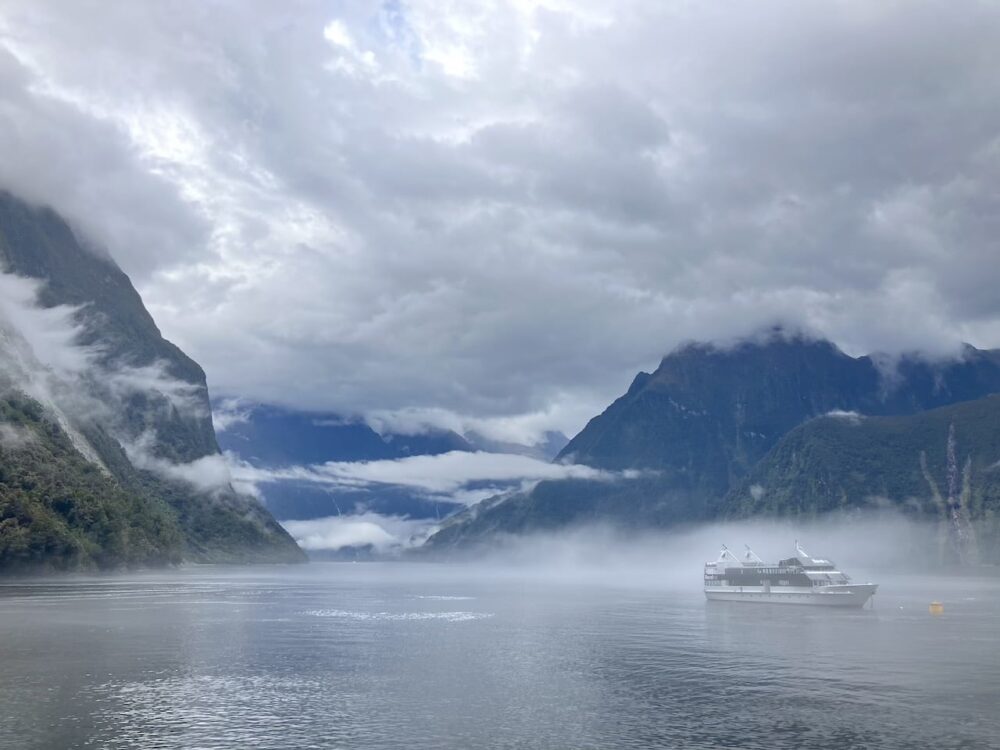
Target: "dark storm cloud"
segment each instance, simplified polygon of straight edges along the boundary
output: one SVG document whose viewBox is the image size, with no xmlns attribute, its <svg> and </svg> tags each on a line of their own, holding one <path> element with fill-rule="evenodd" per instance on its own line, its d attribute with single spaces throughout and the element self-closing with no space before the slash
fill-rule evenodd
<svg viewBox="0 0 1000 750">
<path fill-rule="evenodd" d="M 382 3 L 3 3 L 0 12 L 2 146 L 29 157 L 0 166 L 0 182 L 70 213 L 132 272 L 163 329 L 205 365 L 216 391 L 310 408 L 367 414 L 381 425 L 435 423 L 524 440 L 551 426 L 573 431 L 679 340 L 732 337 L 781 321 L 829 336 L 849 350 L 953 352 L 961 339 L 992 346 L 1000 340 L 1000 189 L 1000 8 L 989 3 L 865 2 L 810 3 L 769 0 L 757 3 Z"/>
</svg>

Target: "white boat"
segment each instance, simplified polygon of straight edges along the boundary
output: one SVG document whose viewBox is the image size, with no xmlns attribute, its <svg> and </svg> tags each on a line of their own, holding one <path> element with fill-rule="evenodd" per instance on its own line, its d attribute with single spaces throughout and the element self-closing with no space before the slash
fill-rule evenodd
<svg viewBox="0 0 1000 750">
<path fill-rule="evenodd" d="M 717 560 L 704 564 L 704 588 L 707 599 L 713 600 L 851 607 L 862 607 L 875 593 L 878 586 L 873 583 L 852 583 L 850 577 L 838 570 L 832 561 L 809 556 L 796 541 L 796 555 L 776 563 L 765 563 L 748 547 L 742 556 L 738 557 L 724 546 Z"/>
</svg>

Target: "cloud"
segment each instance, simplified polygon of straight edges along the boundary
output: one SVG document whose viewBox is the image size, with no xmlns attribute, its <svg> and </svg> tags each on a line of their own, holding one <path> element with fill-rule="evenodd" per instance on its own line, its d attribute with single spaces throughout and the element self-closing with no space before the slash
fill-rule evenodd
<svg viewBox="0 0 1000 750">
<path fill-rule="evenodd" d="M 42 284 L 36 281 L 5 273 L 0 268 L 0 334 L 3 338 L 6 355 L 0 366 L 12 371 L 16 368 L 25 377 L 32 371 L 43 369 L 57 377 L 74 378 L 88 371 L 93 365 L 93 359 L 96 352 L 93 348 L 80 345 L 78 340 L 83 330 L 76 317 L 79 308 L 64 306 L 45 308 L 36 303 Z"/>
<path fill-rule="evenodd" d="M 823 416 L 842 420 L 851 424 L 860 424 L 864 417 L 863 415 L 856 411 L 836 410 L 832 410 L 823 415 Z"/>
<path fill-rule="evenodd" d="M 209 456 L 189 464 L 175 465 L 152 455 L 152 433 L 136 436 L 122 418 L 125 401 L 136 393 L 163 399 L 164 406 L 190 415 L 199 416 L 203 407 L 198 396 L 202 387 L 168 376 L 165 363 L 157 361 L 141 367 L 106 360 L 99 345 L 84 345 L 79 342 L 89 323 L 86 307 L 55 306 L 46 308 L 38 303 L 38 295 L 43 286 L 40 282 L 0 272 L 0 377 L 0 384 L 19 390 L 41 403 L 56 420 L 83 456 L 100 467 L 106 469 L 80 428 L 90 420 L 99 420 L 129 451 L 134 463 L 166 476 L 186 481 L 201 489 L 215 489 L 228 483 L 228 466 L 221 455 Z"/>
<path fill-rule="evenodd" d="M 0 448 L 11 451 L 15 451 L 20 450 L 33 444 L 37 441 L 37 436 L 34 432 L 27 428 L 14 425 L 4 424 L 0 424 Z"/>
<path fill-rule="evenodd" d="M 156 439 L 154 432 L 146 432 L 136 440 L 126 441 L 122 444 L 129 460 L 136 468 L 153 472 L 166 479 L 186 483 L 201 492 L 211 493 L 230 488 L 233 484 L 229 461 L 221 454 L 211 454 L 186 463 L 177 463 L 154 455 L 153 450 Z M 252 491 L 246 494 L 257 495 Z"/>
<path fill-rule="evenodd" d="M 571 478 L 610 481 L 634 478 L 634 472 L 614 473 L 576 464 L 555 464 L 522 455 L 480 452 L 452 451 L 444 454 L 411 456 L 400 459 L 352 462 L 331 462 L 306 466 L 289 466 L 277 468 L 257 467 L 228 454 L 233 480 L 247 486 L 285 481 L 312 483 L 320 485 L 357 489 L 380 484 L 410 488 L 423 494 L 466 504 L 472 504 L 507 489 L 526 486 L 539 481 Z"/>
<path fill-rule="evenodd" d="M 0 10 L 0 151 L 5 155 L 0 164 L 0 188 L 10 189 L 27 201 L 54 206 L 100 249 L 108 249 L 134 273 L 146 274 L 167 258 L 201 256 L 206 244 L 207 227 L 196 206 L 185 200 L 168 177 L 146 163 L 119 123 L 101 113 L 98 103 L 61 90 L 42 68 L 15 52 L 18 35 L 9 29 L 9 10 Z"/>
<path fill-rule="evenodd" d="M 571 432 L 593 415 L 597 406 L 587 401 L 581 402 L 568 399 L 557 395 L 544 409 L 516 415 L 487 417 L 466 415 L 440 408 L 407 408 L 396 410 L 371 410 L 365 416 L 365 420 L 372 429 L 381 434 L 394 434 L 411 435 L 422 434 L 432 430 L 449 430 L 465 436 L 477 435 L 490 440 L 527 446 L 536 446 L 547 438 L 546 432 L 555 430 Z"/>
<path fill-rule="evenodd" d="M 164 361 L 156 361 L 151 364 L 139 367 L 124 365 L 115 366 L 107 372 L 108 377 L 104 381 L 116 396 L 121 397 L 134 393 L 155 393 L 164 398 L 167 404 L 181 412 L 191 416 L 202 417 L 208 415 L 204 412 L 203 385 L 177 379 L 167 374 L 168 364 Z"/>
<path fill-rule="evenodd" d="M 766 561 L 781 560 L 793 553 L 796 539 L 812 553 L 835 561 L 855 579 L 878 581 L 889 574 L 913 574 L 915 559 L 930 568 L 934 565 L 927 557 L 927 550 L 935 547 L 940 531 L 936 523 L 915 520 L 894 509 L 855 510 L 848 513 L 834 512 L 817 519 L 762 519 L 700 525 L 676 529 L 627 530 L 602 524 L 589 524 L 559 531 L 496 537 L 489 545 L 464 551 L 455 549 L 447 556 L 452 559 L 464 559 L 467 565 L 481 566 L 495 577 L 509 575 L 522 582 L 527 578 L 665 590 L 702 592 L 704 562 L 714 560 L 723 542 L 736 550 L 748 545 Z"/>
<path fill-rule="evenodd" d="M 726 6 L 668 1 L 497 3 L 301 3 L 235 2 L 132 5 L 13 0 L 0 11 L 0 183 L 67 213 L 131 272 L 164 332 L 204 365 L 217 393 L 382 422 L 468 425 L 497 439 L 533 442 L 548 428 L 573 433 L 626 387 L 632 376 L 685 339 L 731 339 L 779 321 L 828 335 L 852 355 L 877 350 L 954 354 L 959 340 L 990 347 L 1000 340 L 995 218 L 1000 210 L 1000 83 L 992 60 L 1000 42 L 1000 7 L 979 2 L 943 11 L 938 2 L 805 4 L 782 0 Z"/>
<path fill-rule="evenodd" d="M 254 406 L 236 398 L 227 398 L 219 401 L 212 410 L 212 419 L 214 428 L 217 433 L 226 431 L 232 426 L 249 422 Z"/>
<path fill-rule="evenodd" d="M 351 547 L 372 547 L 378 554 L 391 554 L 420 544 L 435 528 L 434 524 L 425 520 L 416 520 L 395 516 L 387 516 L 369 512 L 347 516 L 336 516 L 309 520 L 283 521 L 282 524 L 302 548 L 308 551 L 335 550 Z"/>
<path fill-rule="evenodd" d="M 89 323 L 86 306 L 76 307 L 64 305 L 45 307 L 38 302 L 44 283 L 0 271 L 0 343 L 3 355 L 0 366 L 8 375 L 33 396 L 52 401 L 57 390 L 64 399 L 73 397 L 72 390 L 79 401 L 95 401 L 96 397 L 83 393 L 86 389 L 80 381 L 88 378 L 107 391 L 110 398 L 119 400 L 135 393 L 155 393 L 164 398 L 170 406 L 196 416 L 202 408 L 198 396 L 202 387 L 167 375 L 167 363 L 158 360 L 140 367 L 121 362 L 103 362 L 101 344 L 82 344 L 81 340 Z"/>
<path fill-rule="evenodd" d="M 17 389 L 42 404 L 67 434 L 76 449 L 91 462 L 106 471 L 96 452 L 77 428 L 77 422 L 100 416 L 107 416 L 107 407 L 85 387 L 84 382 L 96 365 L 96 349 L 78 344 L 78 339 L 83 330 L 76 317 L 79 309 L 66 306 L 44 308 L 36 303 L 41 283 L 0 272 L 0 387 Z"/>
</svg>

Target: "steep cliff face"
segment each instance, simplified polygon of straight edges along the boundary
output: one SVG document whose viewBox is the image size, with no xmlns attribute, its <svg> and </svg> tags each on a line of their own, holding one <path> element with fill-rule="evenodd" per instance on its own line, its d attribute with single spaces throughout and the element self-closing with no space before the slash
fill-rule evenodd
<svg viewBox="0 0 1000 750">
<path fill-rule="evenodd" d="M 162 336 L 128 277 L 111 259 L 82 245 L 66 222 L 50 209 L 30 206 L 0 190 L 0 270 L 44 282 L 39 291 L 38 300 L 43 307 L 68 306 L 79 309 L 75 317 L 80 326 L 78 345 L 91 348 L 97 364 L 108 371 L 125 372 L 139 384 L 144 379 L 153 387 L 129 389 L 117 418 L 133 438 L 153 429 L 158 437 L 151 449 L 156 454 L 174 461 L 190 461 L 218 452 L 204 372 L 200 366 Z M 181 401 L 192 408 L 177 408 Z"/>
<path fill-rule="evenodd" d="M 790 430 L 819 415 L 839 411 L 878 415 L 903 415 L 1000 392 L 1000 358 L 996 353 L 967 347 L 960 359 L 935 363 L 912 357 L 879 367 L 873 357 L 850 358 L 830 343 L 776 333 L 764 339 L 727 348 L 704 345 L 688 345 L 666 357 L 654 374 L 639 373 L 628 391 L 570 441 L 556 460 L 572 461 L 616 472 L 632 470 L 632 477 L 614 476 L 603 482 L 542 482 L 532 491 L 490 501 L 459 515 L 428 541 L 431 546 L 448 545 L 504 532 L 514 533 L 593 519 L 625 523 L 662 525 L 713 518 L 719 511 L 721 501 Z"/>
<path fill-rule="evenodd" d="M 0 395 L 7 405 L 0 413 L 0 426 L 10 438 L 0 450 L 0 568 L 110 566 L 178 561 L 298 561 L 304 556 L 288 535 L 255 500 L 233 491 L 214 433 L 204 371 L 191 359 L 163 338 L 126 275 L 110 259 L 82 246 L 66 223 L 50 210 L 30 206 L 0 191 L 0 271 L 7 298 L 0 301 Z"/>
</svg>

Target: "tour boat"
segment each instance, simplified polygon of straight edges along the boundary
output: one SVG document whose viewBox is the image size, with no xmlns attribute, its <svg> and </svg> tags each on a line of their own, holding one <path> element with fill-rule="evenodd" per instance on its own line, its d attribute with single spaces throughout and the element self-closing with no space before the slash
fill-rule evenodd
<svg viewBox="0 0 1000 750">
<path fill-rule="evenodd" d="M 717 560 L 704 564 L 704 588 L 707 599 L 712 600 L 853 607 L 862 607 L 877 591 L 877 583 L 853 583 L 849 577 L 838 570 L 832 561 L 809 556 L 796 541 L 794 556 L 775 563 L 765 563 L 747 546 L 744 554 L 739 558 L 724 545 Z"/>
</svg>

